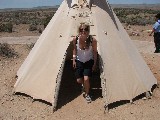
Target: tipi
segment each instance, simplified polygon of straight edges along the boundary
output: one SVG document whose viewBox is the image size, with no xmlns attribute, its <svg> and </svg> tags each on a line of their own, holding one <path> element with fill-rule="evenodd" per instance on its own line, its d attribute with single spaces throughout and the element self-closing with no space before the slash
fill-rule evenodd
<svg viewBox="0 0 160 120">
<path fill-rule="evenodd" d="M 144 61 L 133 43 L 124 29 L 122 25 L 111 8 L 109 4 L 106 0 L 64 0 L 59 8 L 42 34 L 39 38 L 34 47 L 20 68 L 17 73 L 18 79 L 14 86 L 14 93 L 19 92 L 27 94 L 33 97 L 33 99 L 41 99 L 46 101 L 52 103 L 54 109 L 57 105 L 59 87 L 61 82 L 61 78 L 63 71 L 64 64 L 66 57 L 66 51 L 68 47 L 73 38 L 76 34 L 77 26 L 82 22 L 89 22 L 91 29 L 91 34 L 97 39 L 98 43 L 98 53 L 100 57 L 100 62 L 102 86 L 103 96 L 105 105 L 118 101 L 123 100 L 128 100 L 132 101 L 132 99 L 141 94 L 146 92 L 151 91 L 152 86 L 157 83 L 157 81 L 148 67 Z"/>
</svg>

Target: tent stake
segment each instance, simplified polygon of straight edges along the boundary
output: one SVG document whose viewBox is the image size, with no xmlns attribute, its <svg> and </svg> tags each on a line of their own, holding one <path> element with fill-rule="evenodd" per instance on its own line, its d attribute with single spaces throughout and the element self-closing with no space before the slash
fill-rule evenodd
<svg viewBox="0 0 160 120">
<path fill-rule="evenodd" d="M 36 100 L 33 98 L 32 101 L 32 103 Z"/>
<path fill-rule="evenodd" d="M 104 114 L 109 113 L 109 109 L 108 105 L 105 105 L 104 108 Z"/>
<path fill-rule="evenodd" d="M 133 100 L 131 98 L 130 103 L 131 104 L 133 104 Z"/>
<path fill-rule="evenodd" d="M 56 107 L 53 107 L 53 113 L 57 110 Z"/>
<path fill-rule="evenodd" d="M 146 98 L 149 99 L 151 98 L 151 95 L 149 91 L 147 91 L 146 93 L 145 91 Z"/>
<path fill-rule="evenodd" d="M 157 88 L 159 88 L 159 84 L 157 84 Z"/>
</svg>

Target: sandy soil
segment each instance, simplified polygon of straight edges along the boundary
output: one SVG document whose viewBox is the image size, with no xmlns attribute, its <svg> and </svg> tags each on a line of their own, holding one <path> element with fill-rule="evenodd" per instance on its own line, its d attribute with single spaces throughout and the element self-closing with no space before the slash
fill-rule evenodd
<svg viewBox="0 0 160 120">
<path fill-rule="evenodd" d="M 29 33 L 25 31 L 22 35 L 22 30 L 21 33 L 11 33 L 13 34 L 5 33 L 0 33 L 0 42 L 8 42 L 13 49 L 18 53 L 19 57 L 10 58 L 6 58 L 0 57 L 0 89 L 1 87 L 0 94 L 0 120 L 44 120 L 42 119 L 50 120 L 156 120 L 160 119 L 160 88 L 156 88 L 153 93 L 152 99 L 146 100 L 140 99 L 135 101 L 134 104 L 130 104 L 130 103 L 117 106 L 111 109 L 110 109 L 109 113 L 104 114 L 104 110 L 103 105 L 104 107 L 103 99 L 101 93 L 101 89 L 93 91 L 95 96 L 93 101 L 91 104 L 87 104 L 82 95 L 78 90 L 76 82 L 71 81 L 68 83 L 64 81 L 63 88 L 60 92 L 60 96 L 58 106 L 58 110 L 53 113 L 52 110 L 52 106 L 38 101 L 33 101 L 30 97 L 19 95 L 12 95 L 13 87 L 16 81 L 16 72 L 28 54 L 30 50 L 29 45 L 21 43 L 31 43 L 38 38 L 39 33 Z M 160 66 L 159 62 L 160 58 L 160 55 L 153 53 L 154 51 L 153 37 L 148 37 L 148 30 L 151 29 L 151 26 L 129 26 L 132 28 L 126 28 L 126 29 L 130 35 L 134 30 L 140 34 L 137 36 L 131 36 L 134 42 L 141 54 L 144 59 L 158 81 L 160 84 Z M 3 38 L 7 36 L 8 37 L 19 37 L 17 38 Z M 34 40 L 31 42 L 27 40 Z M 22 37 L 24 36 L 30 36 L 28 37 Z M 67 64 L 70 65 L 70 63 Z"/>
</svg>

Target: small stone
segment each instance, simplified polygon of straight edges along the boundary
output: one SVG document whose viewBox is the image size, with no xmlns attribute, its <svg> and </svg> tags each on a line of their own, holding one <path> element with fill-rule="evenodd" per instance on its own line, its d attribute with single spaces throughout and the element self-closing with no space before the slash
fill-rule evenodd
<svg viewBox="0 0 160 120">
<path fill-rule="evenodd" d="M 23 111 L 27 110 L 25 109 L 25 108 L 21 110 Z"/>
<path fill-rule="evenodd" d="M 148 98 L 144 97 L 141 99 L 145 100 Z"/>
<path fill-rule="evenodd" d="M 14 99 L 15 98 L 11 98 L 10 101 L 13 101 Z"/>
</svg>

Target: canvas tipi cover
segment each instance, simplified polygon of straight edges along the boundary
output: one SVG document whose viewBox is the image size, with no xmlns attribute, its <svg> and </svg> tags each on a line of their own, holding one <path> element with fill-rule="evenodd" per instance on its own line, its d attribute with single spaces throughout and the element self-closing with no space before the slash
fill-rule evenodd
<svg viewBox="0 0 160 120">
<path fill-rule="evenodd" d="M 76 35 L 77 27 L 81 22 L 86 22 L 90 24 L 91 30 L 91 34 L 97 39 L 98 45 L 98 53 L 100 57 L 100 64 L 102 85 L 104 101 L 107 105 L 114 102 L 122 100 L 131 100 L 138 95 L 151 90 L 152 86 L 158 83 L 141 56 L 116 16 L 110 6 L 109 3 L 104 0 L 87 0 L 85 3 L 81 0 L 64 0 L 59 8 L 42 34 L 39 38 L 34 47 L 20 68 L 17 73 L 18 78 L 16 83 L 14 87 L 14 92 L 19 92 L 27 94 L 31 96 L 35 99 L 41 99 L 51 103 L 56 107 L 57 103 L 59 88 L 61 81 L 61 77 L 63 72 L 63 68 L 66 57 L 66 51 L 70 43 L 75 35 Z"/>
</svg>

